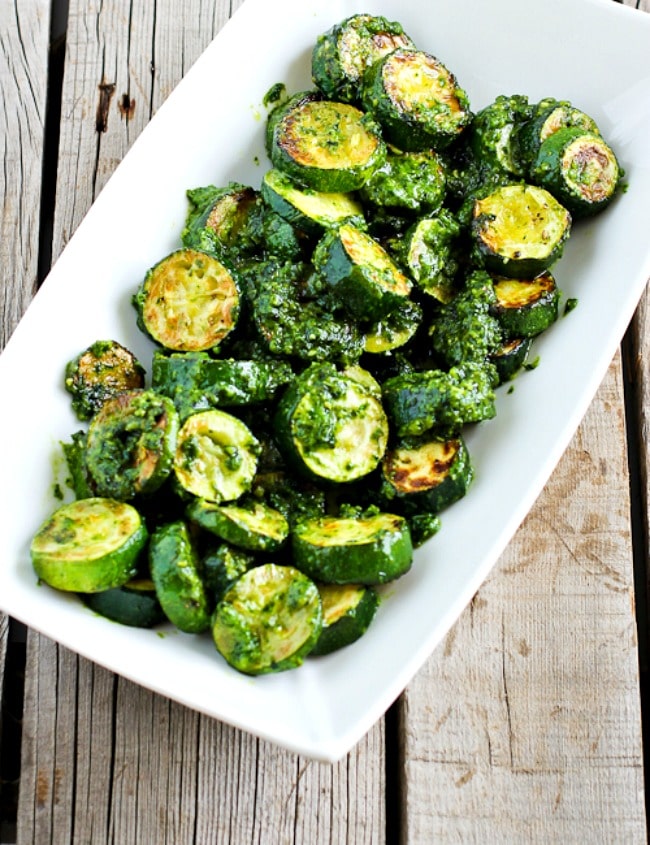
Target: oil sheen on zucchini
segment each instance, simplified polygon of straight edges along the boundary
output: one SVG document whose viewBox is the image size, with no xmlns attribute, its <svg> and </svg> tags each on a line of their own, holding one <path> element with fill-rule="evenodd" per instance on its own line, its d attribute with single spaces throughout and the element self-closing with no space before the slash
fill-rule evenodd
<svg viewBox="0 0 650 845">
<path fill-rule="evenodd" d="M 331 653 L 353 643 L 365 633 L 375 616 L 379 603 L 378 594 L 374 588 L 363 585 L 318 584 L 323 610 L 323 627 L 317 643 L 310 653 L 310 656 L 319 656 Z"/>
</svg>

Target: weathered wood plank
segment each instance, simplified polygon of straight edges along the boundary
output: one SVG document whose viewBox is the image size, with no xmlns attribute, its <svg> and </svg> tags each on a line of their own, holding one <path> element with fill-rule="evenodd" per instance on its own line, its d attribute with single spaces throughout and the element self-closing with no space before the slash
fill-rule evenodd
<svg viewBox="0 0 650 845">
<path fill-rule="evenodd" d="M 152 694 L 76 656 L 39 635 L 30 632 L 26 674 L 23 763 L 18 842 L 130 842 L 179 845 L 192 842 L 218 843 L 299 841 L 383 843 L 384 839 L 384 724 L 380 722 L 346 759 L 334 767 L 309 762 Z M 104 0 L 90 3 L 72 0 L 69 12 L 53 254 L 58 255 L 122 157 L 150 117 L 239 3 L 194 1 L 183 4 L 183 27 L 178 26 L 178 5 L 168 0 L 151 4 L 143 0 Z"/>
<path fill-rule="evenodd" d="M 645 842 L 645 825 L 637 659 L 625 437 L 620 362 L 617 358 L 569 449 L 536 504 L 481 590 L 403 697 L 404 842 L 538 843 Z"/>
</svg>

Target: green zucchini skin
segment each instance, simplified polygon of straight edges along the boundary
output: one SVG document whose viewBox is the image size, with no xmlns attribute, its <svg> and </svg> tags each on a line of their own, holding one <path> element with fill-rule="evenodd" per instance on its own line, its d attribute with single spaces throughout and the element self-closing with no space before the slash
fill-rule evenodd
<svg viewBox="0 0 650 845">
<path fill-rule="evenodd" d="M 503 384 L 512 380 L 525 364 L 531 347 L 532 338 L 512 338 L 505 341 L 497 351 L 490 358 L 498 374 L 499 384 Z"/>
<path fill-rule="evenodd" d="M 289 534 L 289 524 L 280 512 L 260 502 L 248 502 L 244 505 L 228 505 L 220 506 L 204 500 L 195 500 L 188 505 L 187 516 L 202 528 L 220 537 L 229 543 L 243 550 L 273 552 L 281 548 Z"/>
<path fill-rule="evenodd" d="M 217 605 L 212 618 L 212 635 L 216 648 L 229 664 L 244 674 L 259 675 L 292 669 L 302 664 L 317 642 L 322 628 L 322 605 L 316 584 L 296 568 L 268 563 L 253 568 L 240 577 L 227 591 Z"/>
<path fill-rule="evenodd" d="M 587 217 L 598 213 L 610 204 L 616 194 L 621 182 L 622 172 L 614 152 L 601 136 L 593 133 L 587 133 L 579 127 L 566 127 L 556 131 L 541 144 L 530 171 L 531 180 L 551 192 L 576 218 Z"/>
<path fill-rule="evenodd" d="M 171 400 L 151 390 L 138 390 L 120 394 L 106 401 L 90 422 L 86 446 L 86 466 L 97 495 L 120 500 L 130 500 L 139 495 L 154 493 L 161 487 L 171 473 L 179 426 L 178 414 Z"/>
<path fill-rule="evenodd" d="M 389 143 L 406 152 L 415 152 L 428 149 L 443 150 L 456 140 L 472 120 L 468 95 L 459 85 L 454 75 L 434 56 L 416 49 L 400 48 L 388 54 L 371 66 L 364 76 L 361 97 L 364 108 L 375 117 Z"/>
<path fill-rule="evenodd" d="M 363 517 L 343 517 L 327 516 L 297 523 L 292 532 L 291 539 L 293 556 L 296 566 L 314 580 L 323 583 L 377 585 L 392 581 L 406 573 L 412 565 L 413 549 L 408 523 L 405 518 L 394 514 L 379 513 Z"/>
<path fill-rule="evenodd" d="M 138 326 L 162 347 L 175 351 L 195 352 L 217 348 L 236 326 L 240 311 L 240 295 L 238 282 L 233 271 L 215 256 L 207 252 L 189 248 L 182 248 L 171 253 L 148 270 L 132 301 L 138 315 Z"/>
<path fill-rule="evenodd" d="M 323 628 L 314 648 L 310 651 L 310 657 L 329 654 L 355 642 L 366 632 L 374 618 L 379 605 L 379 596 L 374 588 L 363 585 L 332 585 L 320 584 L 318 586 L 323 607 Z"/>
<path fill-rule="evenodd" d="M 449 302 L 454 296 L 456 279 L 460 265 L 459 245 L 461 233 L 461 226 L 453 214 L 445 209 L 441 209 L 438 214 L 422 217 L 410 225 L 403 237 L 399 241 L 399 256 L 406 270 L 420 291 L 443 303 Z"/>
<path fill-rule="evenodd" d="M 254 566 L 260 563 L 254 554 L 221 541 L 216 547 L 211 548 L 201 557 L 199 569 L 203 581 L 207 589 L 211 592 L 216 604 L 233 584 L 239 578 Z"/>
<path fill-rule="evenodd" d="M 502 279 L 495 279 L 494 288 L 496 298 L 492 310 L 502 327 L 506 338 L 532 338 L 542 333 L 558 319 L 560 293 L 553 276 L 548 270 L 533 279 L 528 280 Z"/>
<path fill-rule="evenodd" d="M 153 532 L 149 544 L 149 563 L 151 576 L 159 602 L 168 620 L 184 633 L 200 633 L 208 629 L 210 622 L 210 601 L 199 573 L 197 555 L 192 543 L 187 526 L 184 521 L 179 520 L 159 527 Z"/>
<path fill-rule="evenodd" d="M 389 146 L 385 163 L 378 167 L 360 190 L 360 198 L 367 203 L 384 208 L 421 213 L 433 213 L 441 209 L 446 193 L 446 167 L 441 157 L 431 148 L 420 152 L 405 152 Z"/>
<path fill-rule="evenodd" d="M 238 253 L 250 253 L 258 246 L 259 240 L 255 235 L 254 217 L 257 211 L 258 194 L 251 187 L 232 181 L 227 187 L 208 186 L 187 190 L 189 207 L 185 225 L 181 233 L 181 240 L 184 247 L 215 254 L 228 256 L 234 249 Z"/>
<path fill-rule="evenodd" d="M 300 185 L 316 191 L 345 193 L 358 190 L 385 160 L 386 148 L 379 129 L 370 117 L 352 105 L 330 101 L 303 98 L 296 103 L 291 101 L 280 107 L 281 113 L 275 120 L 270 143 L 270 157 L 273 165 Z"/>
<path fill-rule="evenodd" d="M 522 95 L 505 96 L 501 95 L 475 115 L 471 125 L 469 143 L 472 152 L 483 168 L 507 174 L 511 177 L 525 177 L 526 167 L 519 154 L 519 149 L 514 140 L 518 127 L 530 118 L 532 110 L 527 97 Z"/>
<path fill-rule="evenodd" d="M 110 620 L 130 627 L 151 628 L 163 622 L 166 618 L 158 600 L 153 582 L 140 580 L 132 580 L 122 586 L 97 593 L 93 593 L 82 596 L 84 603 L 92 611 Z"/>
<path fill-rule="evenodd" d="M 379 321 L 373 323 L 367 328 L 365 333 L 364 352 L 371 354 L 379 354 L 388 353 L 405 345 L 412 340 L 422 323 L 423 317 L 423 309 L 414 301 L 410 299 L 405 299 L 404 303 Z"/>
<path fill-rule="evenodd" d="M 403 303 L 411 291 L 412 283 L 401 271 L 383 247 L 369 235 L 351 224 L 347 223 L 325 235 L 315 248 L 313 260 L 317 271 L 342 307 L 357 319 L 372 321 L 381 319 Z"/>
<path fill-rule="evenodd" d="M 522 183 L 502 186 L 474 202 L 471 227 L 474 260 L 489 271 L 512 278 L 534 277 L 554 264 L 561 256 L 571 230 L 572 215 L 549 191 L 538 186 Z"/>
<path fill-rule="evenodd" d="M 516 156 L 522 163 L 526 173 L 537 157 L 541 144 L 549 137 L 557 131 L 566 127 L 576 127 L 588 133 L 595 134 L 600 134 L 597 124 L 588 114 L 573 106 L 570 102 L 551 98 L 544 98 L 533 107 L 529 118 L 516 125 L 513 134 L 512 141 Z"/>
<path fill-rule="evenodd" d="M 404 509 L 405 514 L 424 512 L 436 514 L 465 496 L 474 478 L 474 471 L 466 445 L 461 437 L 445 440 L 425 437 L 401 443 L 387 453 L 382 462 L 382 493 L 388 501 L 398 502 Z"/>
<path fill-rule="evenodd" d="M 405 33 L 401 24 L 383 17 L 366 14 L 355 14 L 341 21 L 319 36 L 313 48 L 311 62 L 312 80 L 325 97 L 344 102 L 356 102 L 359 97 L 361 81 L 364 74 L 371 65 L 385 54 L 399 47 L 414 46 L 411 38 Z"/>
<path fill-rule="evenodd" d="M 147 542 L 148 533 L 140 514 L 129 504 L 101 497 L 94 497 L 80 500 L 61 506 L 42 524 L 29 545 L 33 568 L 39 579 L 58 590 L 80 593 L 95 593 L 121 586 L 136 574 L 137 561 Z"/>
<path fill-rule="evenodd" d="M 297 185 L 287 176 L 277 169 L 269 169 L 262 178 L 261 195 L 270 208 L 291 224 L 312 236 L 321 236 L 327 229 L 334 228 L 347 220 L 355 220 L 363 221 L 363 209 L 359 202 L 348 194 L 319 192 Z"/>
<path fill-rule="evenodd" d="M 137 389 L 143 389 L 145 373 L 144 368 L 130 351 L 114 340 L 100 340 L 95 342 L 66 365 L 64 386 L 72 397 L 72 408 L 80 420 L 90 420 L 106 400 L 122 393 Z"/>
<path fill-rule="evenodd" d="M 294 380 L 280 400 L 274 419 L 274 430 L 279 447 L 292 466 L 309 479 L 327 483 L 347 483 L 367 475 L 376 468 L 385 450 L 388 437 L 388 422 L 381 403 L 381 392 L 379 386 L 368 372 L 359 367 L 352 367 L 340 373 L 333 364 L 313 364 Z"/>
</svg>

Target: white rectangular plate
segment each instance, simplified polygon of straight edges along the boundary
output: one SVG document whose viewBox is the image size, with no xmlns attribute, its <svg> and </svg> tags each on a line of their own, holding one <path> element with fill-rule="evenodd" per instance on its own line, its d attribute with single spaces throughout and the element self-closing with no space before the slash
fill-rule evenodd
<svg viewBox="0 0 650 845">
<path fill-rule="evenodd" d="M 132 148 L 76 232 L 0 357 L 0 395 L 4 397 L 0 426 L 2 553 L 0 607 L 11 615 L 88 658 L 166 696 L 307 756 L 333 761 L 344 755 L 394 701 L 470 600 L 532 504 L 567 445 L 606 370 L 650 274 L 650 49 L 650 17 L 605 0 L 427 0 L 326 3 L 322 0 L 247 0 L 165 103 Z M 289 673 L 252 679 L 227 667 L 207 637 L 121 628 L 89 613 L 76 600 L 37 585 L 28 554 L 30 538 L 57 503 L 52 496 L 53 462 L 60 441 L 79 428 L 62 385 L 63 364 L 97 338 L 116 338 L 148 363 L 152 349 L 136 328 L 130 297 L 148 267 L 176 247 L 186 211 L 185 188 L 237 180 L 257 187 L 267 164 L 263 149 L 264 94 L 274 82 L 284 82 L 291 93 L 310 86 L 309 57 L 316 35 L 358 10 L 399 20 L 421 48 L 435 55 L 451 69 L 468 92 L 475 112 L 501 94 L 526 94 L 533 102 L 545 96 L 567 99 L 592 115 L 620 156 L 630 189 L 596 220 L 577 226 L 555 275 L 566 297 L 578 297 L 579 307 L 550 330 L 535 346 L 542 365 L 519 379 L 512 394 L 500 391 L 497 420 L 478 426 L 468 439 L 478 478 L 467 497 L 444 514 L 442 532 L 417 553 L 413 570 L 392 586 L 369 633 L 355 645 Z"/>
</svg>

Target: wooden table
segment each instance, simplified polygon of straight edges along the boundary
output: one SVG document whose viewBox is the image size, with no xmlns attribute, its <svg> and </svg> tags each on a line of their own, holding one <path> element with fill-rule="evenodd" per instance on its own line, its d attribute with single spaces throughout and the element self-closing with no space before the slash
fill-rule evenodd
<svg viewBox="0 0 650 845">
<path fill-rule="evenodd" d="M 335 766 L 309 761 L 141 689 L 2 616 L 0 623 L 0 678 L 2 682 L 1 842 L 60 843 L 263 843 L 644 843 L 646 839 L 641 713 L 647 682 L 646 564 L 648 536 L 647 412 L 649 408 L 647 294 L 589 411 L 550 482 L 490 576 L 452 630 L 395 705 L 346 758 Z M 2 0 L 0 7 L 0 77 L 4 208 L 0 226 L 2 344 L 8 338 L 40 282 L 140 130 L 239 4 L 238 0 L 138 0 L 68 0 Z M 650 11 L 649 0 L 625 0 L 626 4 Z"/>
</svg>

